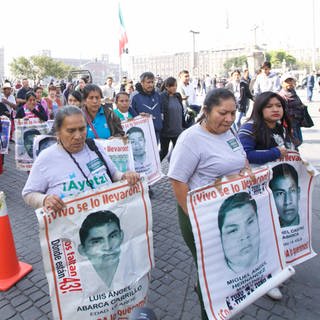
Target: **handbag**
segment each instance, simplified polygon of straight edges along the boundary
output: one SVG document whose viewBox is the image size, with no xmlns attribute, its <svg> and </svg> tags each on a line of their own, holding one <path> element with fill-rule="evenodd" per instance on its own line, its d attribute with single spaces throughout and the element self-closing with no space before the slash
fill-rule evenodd
<svg viewBox="0 0 320 320">
<path fill-rule="evenodd" d="M 314 126 L 314 123 L 308 111 L 308 107 L 307 106 L 303 106 L 303 118 L 300 124 L 301 127 L 310 128 Z"/>
</svg>

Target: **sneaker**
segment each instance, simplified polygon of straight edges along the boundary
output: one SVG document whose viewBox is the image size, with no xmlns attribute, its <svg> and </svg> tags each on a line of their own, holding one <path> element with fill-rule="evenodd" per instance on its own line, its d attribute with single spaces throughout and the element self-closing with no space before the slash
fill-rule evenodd
<svg viewBox="0 0 320 320">
<path fill-rule="evenodd" d="M 267 292 L 267 294 L 271 299 L 276 300 L 281 300 L 283 296 L 279 288 L 277 287 L 276 287 L 272 289 Z"/>
</svg>

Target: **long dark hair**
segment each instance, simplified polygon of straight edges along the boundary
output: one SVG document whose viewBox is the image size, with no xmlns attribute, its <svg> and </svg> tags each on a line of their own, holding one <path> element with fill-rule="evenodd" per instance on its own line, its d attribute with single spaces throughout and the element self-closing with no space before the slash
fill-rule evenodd
<svg viewBox="0 0 320 320">
<path fill-rule="evenodd" d="M 227 89 L 223 88 L 217 88 L 208 92 L 205 98 L 203 105 L 202 113 L 197 122 L 198 123 L 202 122 L 206 117 L 206 114 L 209 114 L 214 107 L 221 105 L 221 102 L 225 100 L 232 99 L 236 102 L 235 97 L 233 93 Z"/>
<path fill-rule="evenodd" d="M 160 90 L 161 92 L 165 90 L 167 87 L 171 87 L 175 85 L 177 82 L 177 80 L 173 77 L 167 77 L 169 78 L 165 79 L 161 86 Z"/>
<path fill-rule="evenodd" d="M 285 131 L 292 141 L 293 139 L 291 132 L 291 123 L 287 113 L 287 109 L 286 102 L 280 95 L 274 92 L 268 91 L 262 93 L 256 97 L 253 107 L 253 110 L 249 121 L 253 121 L 253 133 L 257 143 L 265 145 L 267 148 L 271 146 L 271 139 L 270 130 L 267 125 L 263 117 L 263 111 L 269 103 L 270 99 L 275 98 L 279 100 L 282 106 L 283 112 L 283 116 L 280 121 L 280 125 L 287 130 Z"/>
</svg>

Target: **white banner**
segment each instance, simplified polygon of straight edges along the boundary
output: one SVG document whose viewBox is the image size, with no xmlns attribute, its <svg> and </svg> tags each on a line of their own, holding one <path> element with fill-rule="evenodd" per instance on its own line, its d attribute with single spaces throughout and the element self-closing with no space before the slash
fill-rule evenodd
<svg viewBox="0 0 320 320">
<path fill-rule="evenodd" d="M 284 252 L 280 235 L 280 227 L 276 208 L 272 197 L 272 193 L 268 186 L 271 172 L 268 168 L 255 170 L 255 181 L 248 177 L 238 177 L 224 181 L 216 182 L 214 186 L 208 186 L 188 192 L 188 211 L 194 235 L 197 252 L 198 271 L 201 290 L 205 306 L 209 319 L 228 319 L 272 288 L 268 284 L 277 285 L 293 274 L 286 267 Z"/>
<path fill-rule="evenodd" d="M 5 116 L 1 116 L 0 119 L 0 154 L 8 154 L 8 150 L 10 141 L 11 123 L 10 119 Z"/>
<path fill-rule="evenodd" d="M 34 137 L 33 144 L 33 159 L 35 160 L 40 153 L 45 149 L 51 146 L 52 144 L 57 143 L 57 138 L 56 136 L 46 135 L 37 135 Z"/>
<path fill-rule="evenodd" d="M 128 136 L 130 142 L 132 146 L 132 149 L 134 161 L 135 171 L 139 173 L 144 173 L 147 174 L 149 186 L 161 179 L 162 175 L 161 170 L 161 166 L 158 147 L 157 145 L 153 122 L 151 117 L 146 117 L 138 116 L 131 120 L 125 121 L 121 123 L 124 130 Z"/>
<path fill-rule="evenodd" d="M 268 163 L 273 172 L 273 177 L 269 184 L 272 191 L 279 217 L 283 242 L 287 264 L 296 265 L 309 259 L 316 255 L 312 248 L 311 240 L 312 218 L 312 194 L 314 182 L 314 178 L 318 173 L 312 166 L 307 167 L 302 161 L 298 152 L 293 151 L 289 151 L 287 155 L 284 159 L 274 162 Z"/>
<path fill-rule="evenodd" d="M 116 183 L 107 188 L 92 191 L 64 199 L 66 206 L 61 212 L 55 212 L 45 213 L 42 208 L 36 211 L 39 222 L 41 247 L 46 275 L 48 281 L 54 319 L 76 320 L 93 319 L 98 320 L 103 319 L 114 320 L 127 319 L 134 307 L 143 306 L 146 302 L 149 280 L 149 273 L 154 264 L 151 204 L 149 199 L 147 181 L 144 179 L 131 188 L 125 181 Z"/>
<path fill-rule="evenodd" d="M 17 169 L 24 171 L 30 171 L 33 163 L 33 140 L 36 135 L 43 135 L 48 133 L 48 127 L 46 122 L 42 122 L 37 118 L 32 118 L 30 119 L 15 119 L 15 157 Z"/>
<path fill-rule="evenodd" d="M 131 144 L 129 143 L 127 138 L 114 137 L 110 139 L 98 139 L 99 143 L 103 145 L 104 149 L 118 170 L 124 173 L 128 171 L 135 171 Z"/>
</svg>

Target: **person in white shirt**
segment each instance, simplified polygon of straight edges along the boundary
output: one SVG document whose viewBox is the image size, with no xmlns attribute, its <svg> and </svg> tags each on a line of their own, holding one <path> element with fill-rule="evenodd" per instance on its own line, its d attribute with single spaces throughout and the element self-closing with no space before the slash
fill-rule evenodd
<svg viewBox="0 0 320 320">
<path fill-rule="evenodd" d="M 268 91 L 277 92 L 281 89 L 279 76 L 275 73 L 271 71 L 271 64 L 269 61 L 265 61 L 262 66 L 261 69 L 261 73 L 257 76 L 253 86 L 254 95 L 256 96 L 260 94 L 261 93 Z"/>
<path fill-rule="evenodd" d="M 179 80 L 180 80 L 178 84 L 177 90 L 181 95 L 185 113 L 190 109 L 194 110 L 198 114 L 200 110 L 200 106 L 196 104 L 196 93 L 194 87 L 190 82 L 190 76 L 189 71 L 185 70 L 182 70 L 179 74 Z"/>
<path fill-rule="evenodd" d="M 10 138 L 11 140 L 14 130 L 14 123 L 15 113 L 16 107 L 17 107 L 15 98 L 13 94 L 12 93 L 12 88 L 10 83 L 9 82 L 5 82 L 2 88 L 3 92 L 1 95 L 1 102 L 5 105 L 7 109 L 10 114 L 11 126 Z"/>
<path fill-rule="evenodd" d="M 103 98 L 102 103 L 106 104 L 107 107 L 111 109 L 113 109 L 113 104 L 115 100 L 115 89 L 112 87 L 113 79 L 112 77 L 108 77 L 106 80 L 105 85 L 101 87 L 102 92 L 103 94 Z"/>
</svg>

